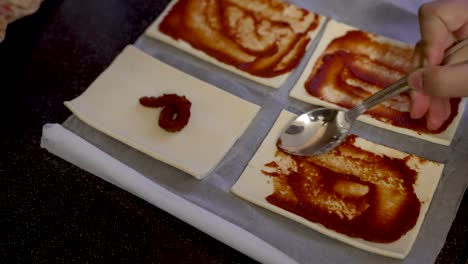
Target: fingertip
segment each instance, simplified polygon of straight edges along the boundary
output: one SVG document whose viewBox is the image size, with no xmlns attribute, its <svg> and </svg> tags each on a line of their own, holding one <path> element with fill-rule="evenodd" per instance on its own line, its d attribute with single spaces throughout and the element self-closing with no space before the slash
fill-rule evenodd
<svg viewBox="0 0 468 264">
<path fill-rule="evenodd" d="M 445 119 L 435 118 L 429 118 L 429 122 L 427 123 L 428 129 L 432 131 L 436 131 L 441 128 L 445 121 Z"/>
<path fill-rule="evenodd" d="M 434 131 L 439 129 L 445 122 L 447 120 L 451 113 L 451 107 L 449 99 L 443 99 L 437 98 L 432 100 L 431 105 L 429 109 L 428 114 L 426 117 L 426 121 L 428 129 Z"/>
<path fill-rule="evenodd" d="M 430 97 L 422 92 L 420 91 L 413 90 L 410 94 L 411 101 L 410 116 L 411 118 L 416 119 L 422 118 L 428 111 L 430 104 Z"/>
<path fill-rule="evenodd" d="M 410 113 L 410 117 L 413 119 L 419 119 L 423 117 L 425 113 L 424 113 L 421 111 L 414 108 L 416 107 L 412 107 Z"/>
<path fill-rule="evenodd" d="M 426 119 L 427 128 L 432 131 L 439 129 L 442 124 L 440 121 L 430 116 L 427 116 Z"/>
</svg>

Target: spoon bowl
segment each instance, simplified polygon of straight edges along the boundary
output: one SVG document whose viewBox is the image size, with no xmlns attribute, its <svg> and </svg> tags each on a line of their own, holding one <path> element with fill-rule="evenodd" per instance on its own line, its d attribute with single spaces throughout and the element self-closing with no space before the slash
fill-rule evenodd
<svg viewBox="0 0 468 264">
<path fill-rule="evenodd" d="M 307 156 L 323 154 L 340 144 L 346 137 L 351 127 L 352 123 L 347 120 L 345 111 L 325 108 L 318 108 L 300 115 L 289 124 L 280 136 L 278 144 L 279 148 L 288 153 L 301 156 Z"/>
</svg>

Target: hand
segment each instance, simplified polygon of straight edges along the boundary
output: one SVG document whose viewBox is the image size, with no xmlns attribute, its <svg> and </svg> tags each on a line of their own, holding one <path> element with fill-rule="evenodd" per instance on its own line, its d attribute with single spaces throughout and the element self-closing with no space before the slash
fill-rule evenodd
<svg viewBox="0 0 468 264">
<path fill-rule="evenodd" d="M 451 114 L 450 97 L 459 97 L 468 96 L 468 63 L 445 66 L 439 66 L 442 62 L 445 50 L 458 41 L 468 37 L 468 0 L 440 0 L 422 5 L 419 10 L 419 20 L 421 35 L 421 41 L 416 45 L 413 57 L 413 68 L 423 67 L 410 74 L 408 80 L 409 85 L 413 90 L 411 93 L 411 117 L 417 119 L 426 116 L 426 120 L 428 129 L 435 130 L 441 127 Z"/>
</svg>

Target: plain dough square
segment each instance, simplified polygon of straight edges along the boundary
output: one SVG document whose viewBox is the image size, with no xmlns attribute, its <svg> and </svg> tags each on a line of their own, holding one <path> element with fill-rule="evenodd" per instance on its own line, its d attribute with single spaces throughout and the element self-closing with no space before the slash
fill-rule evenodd
<svg viewBox="0 0 468 264">
<path fill-rule="evenodd" d="M 213 170 L 236 141 L 244 132 L 258 112 L 259 106 L 246 101 L 209 84 L 190 76 L 159 61 L 132 46 L 127 46 L 123 51 L 113 62 L 91 85 L 83 94 L 65 104 L 78 118 L 98 130 L 154 158 L 164 162 L 188 173 L 199 179 L 203 178 Z M 190 119 L 186 127 L 179 132 L 173 133 L 167 132 L 158 126 L 160 108 L 148 108 L 140 105 L 139 98 L 143 96 L 159 96 L 165 93 L 174 93 L 185 96 L 192 102 Z"/>
<path fill-rule="evenodd" d="M 219 67 L 256 82 L 273 88 L 279 88 L 287 79 L 294 70 L 271 78 L 259 77 L 240 70 L 233 66 L 219 61 L 213 57 L 198 49 L 193 48 L 190 44 L 182 40 L 175 40 L 171 37 L 159 31 L 159 26 L 166 16 L 171 10 L 174 5 L 179 1 L 177 0 L 172 0 L 154 22 L 146 29 L 145 34 L 150 37 L 156 39 L 173 46 L 198 58 L 211 63 Z M 306 51 L 310 46 L 323 25 L 326 17 L 317 14 L 319 19 L 317 28 L 308 33 L 310 40 L 307 46 Z M 303 54 L 305 58 L 307 53 Z"/>
<path fill-rule="evenodd" d="M 317 61 L 332 40 L 343 35 L 352 30 L 357 30 L 354 27 L 331 20 L 330 20 L 327 25 L 320 41 L 298 81 L 293 88 L 290 94 L 291 97 L 316 105 L 331 108 L 343 109 L 343 108 L 335 104 L 324 101 L 312 96 L 305 90 L 304 85 L 311 73 Z M 406 135 L 411 136 L 425 140 L 443 145 L 449 146 L 455 134 L 464 111 L 466 100 L 463 98 L 459 104 L 458 113 L 447 128 L 441 133 L 436 134 L 422 133 L 409 129 L 395 126 L 378 120 L 373 118 L 369 115 L 363 114 L 357 119 L 363 122 L 379 127 Z M 383 38 L 387 41 L 392 42 L 398 45 L 408 45 L 397 41 L 386 38 Z"/>
<path fill-rule="evenodd" d="M 421 210 L 415 226 L 399 239 L 390 243 L 379 243 L 371 242 L 358 238 L 353 238 L 326 228 L 320 224 L 312 222 L 302 217 L 269 203 L 265 198 L 269 195 L 273 193 L 274 188 L 272 179 L 264 174 L 260 171 L 266 169 L 265 164 L 275 160 L 275 154 L 277 150 L 276 143 L 279 136 L 285 127 L 297 115 L 283 110 L 271 130 L 250 162 L 238 180 L 232 188 L 231 191 L 242 198 L 250 202 L 305 225 L 323 234 L 343 242 L 364 250 L 390 257 L 403 259 L 408 255 L 416 238 L 422 224 L 443 171 L 444 165 L 430 161 L 421 162 L 415 162 L 418 158 L 411 156 L 411 159 L 407 162 L 408 166 L 417 172 L 417 180 L 413 186 L 416 194 L 421 204 Z M 380 145 L 370 142 L 361 138 L 357 138 L 355 145 L 365 150 L 378 154 L 382 154 L 390 157 L 403 158 L 408 156 L 408 154 Z"/>
</svg>

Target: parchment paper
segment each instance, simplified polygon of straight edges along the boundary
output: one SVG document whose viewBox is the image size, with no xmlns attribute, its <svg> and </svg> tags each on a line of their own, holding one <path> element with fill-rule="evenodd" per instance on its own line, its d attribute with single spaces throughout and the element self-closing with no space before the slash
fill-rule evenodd
<svg viewBox="0 0 468 264">
<path fill-rule="evenodd" d="M 229 190 L 236 181 L 283 108 L 298 113 L 311 109 L 311 106 L 288 97 L 289 92 L 305 64 L 306 59 L 279 90 L 272 89 L 244 79 L 210 64 L 199 60 L 162 43 L 142 36 L 135 45 L 153 56 L 190 74 L 261 106 L 260 112 L 247 131 L 238 141 L 214 171 L 202 181 L 197 180 L 189 175 L 151 158 L 123 144 L 100 133 L 72 116 L 65 122 L 64 126 L 110 155 L 172 192 L 250 232 L 269 243 L 301 263 L 433 263 L 442 247 L 468 181 L 465 169 L 468 158 L 468 141 L 465 133 L 468 129 L 466 112 L 450 148 L 363 124 L 357 124 L 352 132 L 372 141 L 439 162 L 445 163 L 446 167 L 414 247 L 406 259 L 402 261 L 377 255 L 360 250 L 322 235 L 304 226 L 249 203 L 232 194 Z M 422 1 L 342 0 L 307 1 L 291 1 L 291 2 L 365 30 L 414 44 L 419 38 L 416 13 L 417 7 Z M 305 57 L 309 58 L 316 44 L 314 42 Z"/>
</svg>

